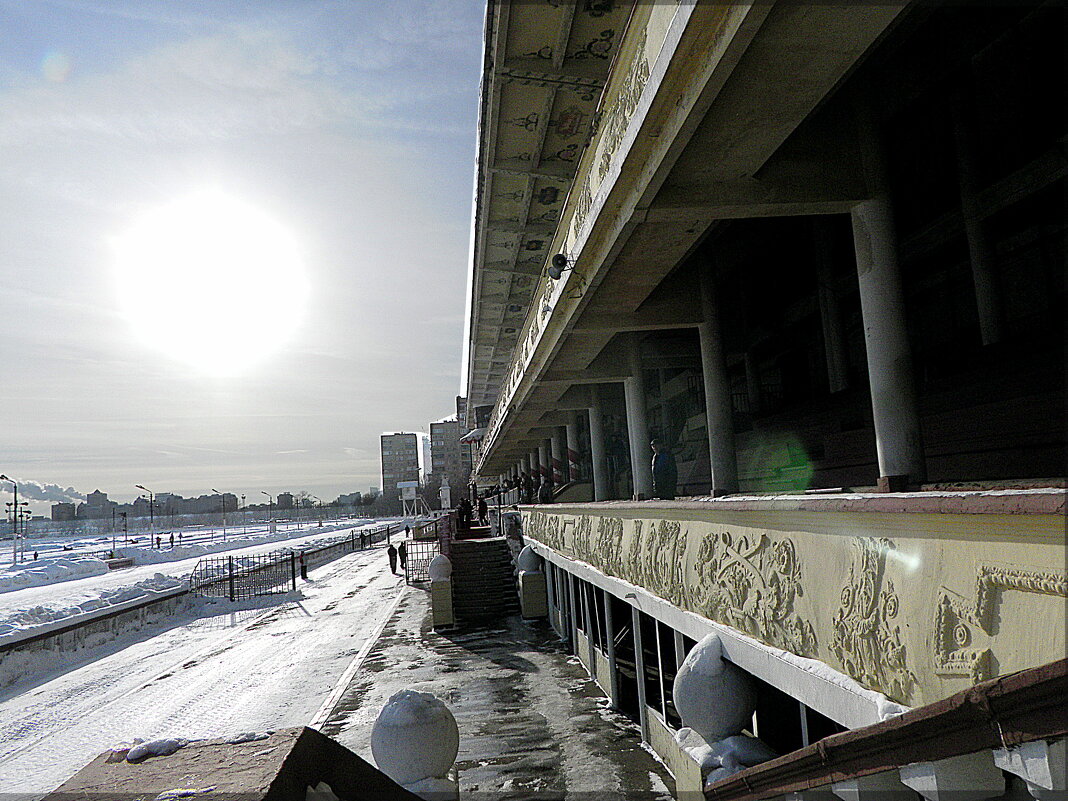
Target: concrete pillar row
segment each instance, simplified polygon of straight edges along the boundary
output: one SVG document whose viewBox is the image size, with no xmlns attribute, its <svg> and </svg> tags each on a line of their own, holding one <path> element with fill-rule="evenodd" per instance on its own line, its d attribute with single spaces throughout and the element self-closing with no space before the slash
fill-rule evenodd
<svg viewBox="0 0 1068 801">
<path fill-rule="evenodd" d="M 552 479 L 555 486 L 561 486 L 564 482 L 564 462 L 565 456 L 564 447 L 564 441 L 561 430 L 558 426 L 554 430 L 550 438 L 551 468 Z"/>
<path fill-rule="evenodd" d="M 635 499 L 651 498 L 653 493 L 650 444 L 643 373 L 637 336 L 631 335 L 626 338 L 627 358 L 631 376 L 624 380 L 624 388 L 632 477 L 632 488 Z"/>
<path fill-rule="evenodd" d="M 572 411 L 569 415 L 569 420 L 565 427 L 567 460 L 567 476 L 569 481 L 577 481 L 581 479 L 579 463 L 580 455 L 578 414 Z"/>
<path fill-rule="evenodd" d="M 842 323 L 837 296 L 834 290 L 831 260 L 831 233 L 825 220 L 817 220 L 813 231 L 816 254 L 817 293 L 824 347 L 829 390 L 832 394 L 848 388 L 848 362 L 845 333 Z"/>
<path fill-rule="evenodd" d="M 714 281 L 710 267 L 701 272 L 700 289 L 703 322 L 698 327 L 706 410 L 707 432 L 709 446 L 712 495 L 718 496 L 739 491 L 732 401 L 720 326 L 718 304 L 715 296 Z"/>
<path fill-rule="evenodd" d="M 595 384 L 591 386 L 591 405 L 588 410 L 589 422 L 591 464 L 593 485 L 593 494 L 595 502 L 609 499 L 608 474 L 605 441 L 603 430 L 603 412 L 600 399 L 599 387 Z"/>
<path fill-rule="evenodd" d="M 851 212 L 879 469 L 879 486 L 882 491 L 896 491 L 923 481 L 926 474 L 910 348 L 907 335 L 903 290 L 900 273 L 892 203 L 888 187 L 885 160 L 872 114 L 864 102 L 859 102 L 857 114 L 865 172 L 874 197 L 855 206 Z"/>
<path fill-rule="evenodd" d="M 974 153 L 972 103 L 962 90 L 953 97 L 952 108 L 957 157 L 957 168 L 961 207 L 972 272 L 975 298 L 982 342 L 987 345 L 999 342 L 1002 337 L 1002 320 L 1001 299 L 997 286 L 995 251 L 984 226 L 979 199 L 979 183 Z"/>
</svg>

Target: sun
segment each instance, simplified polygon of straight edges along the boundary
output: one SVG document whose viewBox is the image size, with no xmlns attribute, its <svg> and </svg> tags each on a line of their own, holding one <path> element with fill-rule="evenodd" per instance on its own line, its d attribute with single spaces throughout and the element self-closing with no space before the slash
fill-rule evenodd
<svg viewBox="0 0 1068 801">
<path fill-rule="evenodd" d="M 291 232 L 257 207 L 214 189 L 193 193 L 142 213 L 114 242 L 119 303 L 140 342 L 209 373 L 224 374 L 238 371 L 273 353 L 292 335 L 303 316 L 308 290 L 304 266 Z"/>
</svg>

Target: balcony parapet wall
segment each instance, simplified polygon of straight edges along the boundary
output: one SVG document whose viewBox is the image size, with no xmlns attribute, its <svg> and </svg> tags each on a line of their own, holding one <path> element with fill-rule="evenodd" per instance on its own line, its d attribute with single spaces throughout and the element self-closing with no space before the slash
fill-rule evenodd
<svg viewBox="0 0 1068 801">
<path fill-rule="evenodd" d="M 878 496 L 738 498 L 679 502 L 630 502 L 524 507 L 524 536 L 603 573 L 642 588 L 677 607 L 738 630 L 768 645 L 828 664 L 865 686 L 910 707 L 930 703 L 986 679 L 1054 661 L 1065 654 L 1066 578 L 1063 491 L 949 493 L 890 499 Z"/>
</svg>

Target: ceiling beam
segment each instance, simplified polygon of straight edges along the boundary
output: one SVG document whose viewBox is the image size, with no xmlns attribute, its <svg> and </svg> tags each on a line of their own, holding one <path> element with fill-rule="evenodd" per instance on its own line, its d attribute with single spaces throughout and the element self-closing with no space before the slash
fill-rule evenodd
<svg viewBox="0 0 1068 801">
<path fill-rule="evenodd" d="M 567 162 L 553 162 L 535 167 L 533 161 L 514 158 L 502 158 L 493 163 L 489 168 L 490 172 L 534 177 L 569 182 L 573 179 L 575 167 Z"/>
<path fill-rule="evenodd" d="M 486 224 L 487 230 L 500 233 L 515 234 L 546 237 L 551 236 L 555 233 L 556 227 L 554 224 L 518 222 L 510 221 L 491 221 Z"/>
<path fill-rule="evenodd" d="M 861 181 L 846 180 L 835 186 L 816 180 L 787 184 L 771 183 L 754 178 L 731 181 L 710 182 L 697 185 L 665 185 L 648 210 L 646 221 L 652 223 L 700 221 L 709 223 L 719 219 L 846 213 L 870 194 Z"/>
</svg>

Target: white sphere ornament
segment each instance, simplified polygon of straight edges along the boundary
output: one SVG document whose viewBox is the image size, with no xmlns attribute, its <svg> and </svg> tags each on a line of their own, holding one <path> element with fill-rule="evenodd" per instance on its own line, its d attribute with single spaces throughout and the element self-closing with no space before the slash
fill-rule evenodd
<svg viewBox="0 0 1068 801">
<path fill-rule="evenodd" d="M 710 745 L 740 731 L 750 722 L 756 699 L 753 684 L 746 673 L 723 658 L 721 641 L 717 634 L 711 633 L 693 647 L 679 668 L 673 686 L 673 697 L 676 708 L 685 726 L 692 729 Z"/>
<path fill-rule="evenodd" d="M 428 566 L 428 574 L 431 581 L 435 581 L 450 580 L 453 568 L 452 564 L 448 557 L 443 554 L 439 554 L 431 560 Z"/>
<path fill-rule="evenodd" d="M 457 724 L 452 714 L 443 702 L 431 694 L 410 690 L 403 690 L 392 696 L 382 709 L 372 729 L 371 738 L 372 755 L 378 768 L 398 784 L 407 785 L 429 778 L 444 777 L 455 762 L 459 741 Z"/>
<path fill-rule="evenodd" d="M 542 558 L 531 546 L 527 545 L 521 551 L 517 559 L 517 567 L 520 572 L 529 572 L 533 573 L 542 572 L 542 566 L 543 562 Z"/>
</svg>

